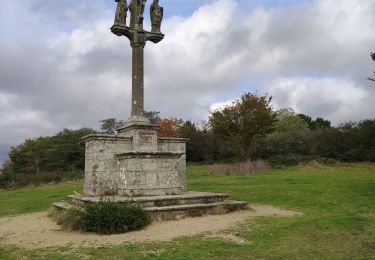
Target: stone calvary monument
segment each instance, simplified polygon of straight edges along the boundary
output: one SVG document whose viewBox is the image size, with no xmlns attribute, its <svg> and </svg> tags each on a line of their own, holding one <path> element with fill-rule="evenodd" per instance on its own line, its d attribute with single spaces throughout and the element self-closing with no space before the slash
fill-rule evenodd
<svg viewBox="0 0 375 260">
<path fill-rule="evenodd" d="M 65 209 L 75 204 L 92 203 L 99 201 L 103 196 L 111 196 L 116 202 L 123 203 L 131 201 L 136 202 L 152 215 L 153 219 L 171 219 L 191 215 L 192 211 L 196 215 L 222 213 L 237 209 L 247 208 L 247 203 L 243 202 L 228 201 L 228 195 L 224 194 L 197 192 L 187 192 L 186 171 L 186 139 L 176 138 L 161 138 L 157 136 L 156 126 L 152 124 L 144 115 L 144 48 L 148 41 L 157 43 L 163 40 L 165 35 L 161 33 L 161 25 L 164 11 L 158 0 L 154 0 L 150 7 L 151 31 L 144 30 L 143 25 L 144 18 L 143 16 L 147 0 L 131 0 L 129 4 L 124 0 L 115 0 L 117 4 L 114 24 L 111 28 L 111 32 L 118 36 L 124 36 L 129 39 L 132 50 L 132 104 L 131 117 L 118 129 L 116 135 L 108 135 L 96 134 L 87 136 L 82 139 L 86 142 L 85 161 L 84 195 L 69 196 L 71 200 L 70 204 L 62 203 L 53 203 L 56 208 Z M 127 27 L 128 12 L 130 12 L 130 21 Z"/>
<path fill-rule="evenodd" d="M 129 39 L 132 50 L 132 105 L 131 118 L 121 127 L 117 130 L 118 136 L 102 135 L 91 135 L 86 137 L 86 165 L 84 193 L 91 196 L 98 196 L 103 194 L 114 195 L 157 195 L 180 194 L 186 192 L 185 163 L 186 159 L 185 152 L 186 139 L 166 138 L 158 138 L 156 128 L 144 115 L 144 48 L 147 41 L 158 43 L 165 37 L 160 31 L 163 14 L 163 9 L 156 0 L 152 4 L 150 10 L 152 25 L 151 32 L 145 31 L 143 27 L 145 0 L 132 0 L 128 6 L 126 0 L 117 0 L 115 23 L 110 30 L 117 36 L 124 36 Z M 126 24 L 128 9 L 131 15 L 129 28 Z"/>
</svg>

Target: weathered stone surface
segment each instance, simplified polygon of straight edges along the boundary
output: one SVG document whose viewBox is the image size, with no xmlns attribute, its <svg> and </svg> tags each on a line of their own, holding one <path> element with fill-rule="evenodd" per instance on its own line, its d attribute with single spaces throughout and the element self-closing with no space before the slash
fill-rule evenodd
<svg viewBox="0 0 375 260">
<path fill-rule="evenodd" d="M 179 195 L 150 196 L 138 197 L 111 196 L 109 197 L 93 197 L 78 195 L 69 196 L 70 202 L 68 203 L 64 202 L 54 203 L 53 206 L 59 209 L 67 209 L 74 206 L 79 207 L 85 204 L 92 203 L 96 203 L 102 200 L 109 200 L 118 203 L 127 203 L 131 202 L 136 204 L 145 209 L 149 214 L 152 220 L 156 221 L 173 220 L 189 217 L 195 217 L 210 214 L 223 214 L 239 210 L 252 209 L 250 205 L 246 202 L 228 200 L 228 195 L 220 193 L 198 192 L 189 192 Z"/>
<path fill-rule="evenodd" d="M 117 25 L 127 26 L 126 25 L 127 12 L 128 10 L 127 1 L 125 0 L 116 0 L 114 1 L 118 3 L 117 6 L 115 15 L 115 19 L 114 23 Z"/>
<path fill-rule="evenodd" d="M 185 171 L 186 167 L 186 139 L 158 139 L 156 129 L 144 115 L 144 48 L 147 41 L 158 43 L 165 37 L 159 30 L 163 15 L 163 8 L 155 0 L 151 7 L 152 31 L 150 32 L 143 29 L 144 12 L 146 0 L 131 0 L 128 7 L 126 0 L 116 0 L 117 4 L 115 23 L 110 30 L 117 36 L 124 36 L 129 39 L 132 49 L 132 108 L 131 117 L 123 126 L 118 129 L 118 136 L 92 135 L 85 138 L 86 144 L 85 178 L 84 193 L 91 196 L 110 194 L 115 195 L 150 195 L 181 194 L 187 190 Z M 127 10 L 131 12 L 130 27 L 126 25 Z"/>
<path fill-rule="evenodd" d="M 84 193 L 91 196 L 98 196 L 107 194 L 116 195 L 142 195 L 149 196 L 171 194 L 180 194 L 187 191 L 186 174 L 186 139 L 170 138 L 158 138 L 156 132 L 156 128 L 146 120 L 136 119 L 132 118 L 119 131 L 119 136 L 99 135 L 91 135 L 84 138 L 86 145 L 85 178 Z"/>
<path fill-rule="evenodd" d="M 131 115 L 135 117 L 144 115 L 144 48 L 147 41 L 150 41 L 156 43 L 160 42 L 164 37 L 160 30 L 161 23 L 163 16 L 163 8 L 159 6 L 158 1 L 154 1 L 151 7 L 152 31 L 150 32 L 143 29 L 144 12 L 146 0 L 131 0 L 128 8 L 125 0 L 119 0 L 116 16 L 121 18 L 117 19 L 111 29 L 112 33 L 118 36 L 124 36 L 129 39 L 132 50 L 132 110 Z M 130 26 L 126 26 L 126 22 L 117 22 L 117 20 L 126 20 L 126 14 L 128 9 L 131 13 Z"/>
<path fill-rule="evenodd" d="M 72 203 L 79 205 L 83 204 L 96 203 L 102 200 L 107 200 L 119 203 L 127 203 L 132 202 L 137 204 L 142 207 L 157 207 L 177 205 L 198 204 L 205 204 L 210 203 L 223 202 L 227 200 L 229 196 L 226 194 L 221 193 L 199 192 L 187 192 L 180 195 L 172 195 L 150 196 L 140 196 L 136 197 L 120 196 L 110 196 L 106 197 L 98 196 L 72 195 L 68 196 Z"/>
<path fill-rule="evenodd" d="M 151 5 L 150 9 L 150 13 L 152 28 L 152 32 L 157 33 L 161 33 L 161 24 L 163 17 L 164 12 L 163 7 L 162 8 L 159 4 L 159 0 L 153 0 L 153 2 Z"/>
<path fill-rule="evenodd" d="M 125 150 L 131 150 L 132 144 L 132 138 L 104 135 L 91 135 L 84 138 L 86 142 L 85 161 L 85 179 L 84 190 L 85 194 L 92 195 L 112 194 L 118 191 L 117 190 L 116 186 L 119 180 L 119 177 L 116 162 L 114 159 L 115 155 Z"/>
<path fill-rule="evenodd" d="M 119 203 L 133 202 L 144 208 L 150 215 L 153 220 L 161 220 L 178 219 L 189 216 L 198 216 L 206 214 L 222 214 L 237 210 L 250 208 L 246 202 L 227 201 L 229 195 L 225 194 L 194 192 L 187 192 L 186 171 L 186 139 L 176 138 L 158 138 L 156 128 L 144 115 L 144 55 L 143 50 L 147 41 L 158 43 L 165 37 L 160 30 L 160 26 L 163 16 L 163 8 L 158 4 L 158 0 L 154 0 L 150 12 L 152 23 L 152 32 L 143 30 L 143 16 L 146 0 L 131 0 L 129 7 L 126 0 L 115 0 L 118 4 L 116 11 L 115 23 L 110 30 L 117 36 L 126 36 L 130 41 L 133 50 L 132 109 L 131 118 L 121 127 L 117 129 L 117 135 L 90 135 L 83 138 L 86 144 L 84 195 L 69 196 L 70 202 L 54 203 L 55 208 L 62 209 L 79 206 L 82 204 L 99 202 L 106 195 L 110 195 L 110 200 Z M 131 13 L 130 28 L 126 24 L 126 19 L 128 8 Z"/>
</svg>

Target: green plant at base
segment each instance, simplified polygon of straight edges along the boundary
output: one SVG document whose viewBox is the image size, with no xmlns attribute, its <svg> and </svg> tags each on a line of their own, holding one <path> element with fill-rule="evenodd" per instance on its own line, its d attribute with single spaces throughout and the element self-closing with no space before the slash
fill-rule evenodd
<svg viewBox="0 0 375 260">
<path fill-rule="evenodd" d="M 224 207 L 228 212 L 233 212 L 237 210 L 237 206 L 232 204 L 225 204 Z"/>
<path fill-rule="evenodd" d="M 60 210 L 53 208 L 48 212 L 48 216 L 52 218 L 54 220 L 66 230 L 79 230 L 80 228 L 81 222 L 81 218 L 82 212 L 81 214 L 81 209 L 77 207 L 72 207 L 66 210 Z"/>
<path fill-rule="evenodd" d="M 122 204 L 106 201 L 101 201 L 101 202 L 85 205 L 81 214 L 81 230 L 89 232 L 93 232 L 101 234 L 118 234 L 141 229 L 150 223 L 150 219 L 147 213 L 140 207 L 130 204 Z"/>
</svg>

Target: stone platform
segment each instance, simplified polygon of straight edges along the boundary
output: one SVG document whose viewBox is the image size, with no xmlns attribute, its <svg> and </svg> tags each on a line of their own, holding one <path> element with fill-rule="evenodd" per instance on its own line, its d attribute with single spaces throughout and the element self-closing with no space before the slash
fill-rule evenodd
<svg viewBox="0 0 375 260">
<path fill-rule="evenodd" d="M 94 134 L 82 138 L 86 142 L 85 155 L 85 173 L 84 194 L 90 196 L 112 195 L 129 196 L 154 196 L 163 195 L 182 194 L 187 191 L 186 174 L 186 143 L 187 139 L 179 138 L 161 138 L 157 136 L 156 126 L 150 123 L 147 118 L 140 116 L 135 116 L 130 119 L 121 127 L 117 129 L 117 135 L 112 135 Z"/>
<path fill-rule="evenodd" d="M 80 206 L 89 203 L 95 203 L 104 200 L 113 201 L 119 203 L 134 203 L 145 209 L 145 211 L 149 213 L 152 220 L 154 221 L 175 220 L 187 217 L 201 216 L 211 214 L 223 214 L 238 210 L 247 209 L 251 209 L 247 202 L 234 201 L 228 200 L 229 195 L 220 193 L 198 192 L 188 192 L 183 194 L 177 195 L 149 196 L 137 197 L 111 196 L 105 197 L 77 195 L 73 195 L 69 196 L 69 202 L 59 202 L 52 204 L 55 208 L 64 210 L 74 206 Z"/>
</svg>

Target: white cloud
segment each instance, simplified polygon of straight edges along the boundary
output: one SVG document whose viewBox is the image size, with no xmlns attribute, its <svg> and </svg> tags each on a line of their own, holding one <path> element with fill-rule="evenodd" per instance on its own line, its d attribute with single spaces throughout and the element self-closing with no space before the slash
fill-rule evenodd
<svg viewBox="0 0 375 260">
<path fill-rule="evenodd" d="M 210 112 L 220 111 L 227 107 L 232 105 L 235 100 L 236 99 L 231 99 L 229 100 L 221 102 L 218 102 L 211 104 L 210 108 Z"/>
<path fill-rule="evenodd" d="M 162 28 L 167 37 L 157 45 L 148 43 L 145 49 L 145 98 L 147 110 L 160 110 L 165 117 L 179 117 L 196 121 L 205 120 L 212 109 L 221 107 L 241 95 L 245 91 L 256 89 L 261 93 L 268 93 L 273 96 L 275 106 L 293 106 L 298 112 L 328 118 L 333 121 L 356 120 L 374 116 L 375 112 L 371 105 L 375 103 L 374 86 L 366 80 L 373 69 L 369 54 L 375 41 L 375 36 L 372 32 L 375 24 L 375 1 L 345 0 L 336 1 L 318 0 L 299 5 L 267 10 L 259 8 L 245 14 L 235 0 L 219 0 L 203 6 L 189 17 L 172 16 L 165 20 Z M 114 36 L 109 31 L 113 21 L 113 10 L 104 9 L 94 20 L 102 5 L 97 0 L 91 5 L 86 1 L 78 23 L 72 23 L 71 14 L 75 1 L 64 2 L 64 5 L 51 5 L 30 9 L 21 19 L 34 20 L 29 29 L 34 35 L 34 41 L 0 42 L 0 47 L 8 51 L 0 53 L 0 130 L 0 136 L 13 137 L 0 140 L 0 144 L 14 144 L 25 138 L 54 133 L 67 126 L 96 126 L 98 121 L 110 117 L 126 119 L 130 113 L 131 69 L 131 49 L 127 39 Z M 58 8 L 67 17 L 54 18 L 53 8 Z M 63 24 L 67 18 L 73 30 L 62 30 Z M 29 0 L 28 3 L 42 4 L 41 0 Z M 41 11 L 44 23 L 37 23 Z M 23 27 L 12 26 L 13 31 Z M 51 33 L 46 38 L 44 31 Z"/>
<path fill-rule="evenodd" d="M 373 117 L 375 114 L 375 108 L 371 102 L 372 97 L 369 97 L 367 91 L 356 84 L 355 82 L 333 78 L 291 78 L 283 79 L 284 78 L 275 80 L 268 90 L 273 96 L 273 103 L 277 108 L 281 108 L 290 106 L 294 108 L 297 113 L 305 113 L 309 110 L 309 115 L 315 117 L 324 117 L 329 119 L 336 123 L 353 120 L 359 120 Z"/>
</svg>

